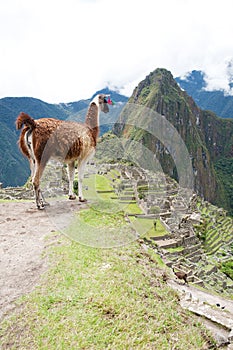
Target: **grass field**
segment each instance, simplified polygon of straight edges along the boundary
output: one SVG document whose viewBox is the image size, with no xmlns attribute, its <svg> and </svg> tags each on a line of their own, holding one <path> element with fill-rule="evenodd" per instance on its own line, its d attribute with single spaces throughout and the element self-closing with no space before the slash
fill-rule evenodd
<svg viewBox="0 0 233 350">
<path fill-rule="evenodd" d="M 1 349 L 47 349 L 51 350 L 70 349 L 112 349 L 160 349 L 171 349 L 188 350 L 207 349 L 211 340 L 195 317 L 180 308 L 177 295 L 167 287 L 162 278 L 162 271 L 150 251 L 146 251 L 138 242 L 116 249 L 98 249 L 83 246 L 73 242 L 64 242 L 67 243 L 53 248 L 50 254 L 52 268 L 44 277 L 42 285 L 32 293 L 21 299 L 19 312 L 1 325 Z"/>
</svg>

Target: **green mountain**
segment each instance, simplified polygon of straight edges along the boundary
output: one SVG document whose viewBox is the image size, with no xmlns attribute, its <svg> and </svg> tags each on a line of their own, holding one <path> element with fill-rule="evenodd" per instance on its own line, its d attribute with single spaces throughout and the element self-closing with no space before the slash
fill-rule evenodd
<svg viewBox="0 0 233 350">
<path fill-rule="evenodd" d="M 28 163 L 24 157 L 23 158 L 18 149 L 17 142 L 17 137 L 16 133 L 6 126 L 5 123 L 0 122 L 0 181 L 3 185 L 7 184 L 15 186 L 20 183 L 24 183 L 26 178 L 28 177 Z"/>
<path fill-rule="evenodd" d="M 9 186 L 20 186 L 25 183 L 30 173 L 28 162 L 23 156 L 19 150 L 17 144 L 19 133 L 15 128 L 15 121 L 19 113 L 23 111 L 27 113 L 36 119 L 46 117 L 55 118 L 63 120 L 70 120 L 83 121 L 85 117 L 88 106 L 92 98 L 75 102 L 55 104 L 50 104 L 35 98 L 25 97 L 8 97 L 0 99 L 0 181 L 4 187 Z M 101 115 L 101 134 L 111 129 L 117 119 L 120 112 L 128 98 L 115 91 L 106 88 L 95 93 L 93 97 L 98 93 L 103 93 L 110 94 L 112 99 L 116 102 L 107 115 Z"/>
<path fill-rule="evenodd" d="M 205 74 L 204 72 L 200 71 L 193 70 L 192 72 L 189 72 L 185 78 L 179 77 L 175 78 L 176 81 L 182 89 L 183 89 L 193 98 L 196 103 L 201 109 L 213 111 L 215 113 L 219 116 L 225 118 L 233 118 L 233 96 L 228 94 L 228 95 L 222 90 L 205 91 L 205 89 L 207 86 Z M 229 88 L 232 88 L 232 83 L 233 82 L 229 81 Z"/>
<path fill-rule="evenodd" d="M 164 172 L 180 182 L 181 176 L 191 164 L 192 175 L 189 171 L 189 178 L 193 177 L 193 185 L 196 192 L 207 200 L 228 210 L 233 215 L 233 187 L 232 183 L 233 163 L 233 119 L 223 119 L 218 117 L 212 112 L 201 110 L 190 96 L 180 88 L 170 72 L 164 69 L 157 69 L 151 73 L 137 86 L 121 114 L 118 122 L 114 127 L 114 134 L 136 143 L 131 149 L 136 150 L 138 144 L 142 145 L 144 149 L 140 156 L 145 157 L 147 148 L 154 156 L 149 155 L 151 162 L 156 157 Z"/>
</svg>

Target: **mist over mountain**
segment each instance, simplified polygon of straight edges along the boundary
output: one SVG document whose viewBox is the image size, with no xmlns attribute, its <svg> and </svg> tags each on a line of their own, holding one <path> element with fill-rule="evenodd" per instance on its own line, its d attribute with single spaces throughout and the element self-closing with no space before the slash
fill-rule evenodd
<svg viewBox="0 0 233 350">
<path fill-rule="evenodd" d="M 194 100 L 201 109 L 213 111 L 217 116 L 224 118 L 233 118 L 233 96 L 228 94 L 225 90 L 219 90 L 207 91 L 207 78 L 204 72 L 195 70 L 191 71 L 184 78 L 180 77 L 175 78 L 176 81 L 182 89 L 186 91 Z M 231 89 L 233 84 L 230 78 L 229 83 L 229 92 Z"/>
</svg>

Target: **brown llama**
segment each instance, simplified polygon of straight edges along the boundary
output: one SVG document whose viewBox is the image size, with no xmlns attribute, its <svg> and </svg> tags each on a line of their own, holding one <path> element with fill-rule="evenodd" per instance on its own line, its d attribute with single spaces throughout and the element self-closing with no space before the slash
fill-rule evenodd
<svg viewBox="0 0 233 350">
<path fill-rule="evenodd" d="M 184 272 L 183 271 L 177 272 L 175 270 L 173 266 L 173 271 L 177 278 L 181 280 L 185 280 L 183 281 L 188 284 L 188 279 L 187 281 L 188 275 Z"/>
<path fill-rule="evenodd" d="M 28 158 L 31 171 L 32 182 L 35 194 L 36 202 L 38 209 L 44 209 L 46 203 L 40 189 L 40 179 L 47 163 L 50 158 L 56 159 L 68 165 L 67 169 L 69 182 L 69 199 L 73 200 L 76 198 L 73 192 L 73 184 L 75 172 L 75 161 L 77 161 L 78 167 L 78 195 L 81 202 L 85 201 L 82 192 L 82 183 L 86 164 L 95 153 L 97 139 L 99 132 L 99 114 L 101 110 L 105 113 L 109 112 L 108 103 L 111 103 L 110 99 L 106 100 L 106 95 L 100 94 L 95 97 L 90 103 L 84 123 L 80 123 L 60 120 L 51 118 L 43 118 L 35 120 L 25 113 L 21 112 L 16 121 L 16 128 L 20 129 L 24 126 L 19 138 L 19 146 L 23 154 Z"/>
</svg>

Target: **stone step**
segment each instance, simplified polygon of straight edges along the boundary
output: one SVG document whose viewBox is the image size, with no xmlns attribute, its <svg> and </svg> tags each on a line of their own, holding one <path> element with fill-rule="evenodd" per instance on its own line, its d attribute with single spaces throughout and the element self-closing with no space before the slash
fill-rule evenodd
<svg viewBox="0 0 233 350">
<path fill-rule="evenodd" d="M 217 312 L 216 311 L 211 305 L 203 304 L 205 303 L 201 304 L 186 302 L 187 303 L 182 302 L 182 306 L 186 308 L 190 311 L 194 313 L 204 317 L 228 329 L 229 331 L 233 329 L 233 323 L 232 316 L 230 313 L 228 316 L 228 313 L 223 311 Z"/>
<path fill-rule="evenodd" d="M 151 236 L 150 238 L 155 241 L 167 240 L 169 237 L 169 235 L 164 235 L 162 236 Z"/>
<path fill-rule="evenodd" d="M 133 196 L 121 196 L 120 195 L 119 200 L 124 201 L 135 201 L 136 199 L 135 195 L 131 195 Z"/>
<path fill-rule="evenodd" d="M 156 245 L 160 248 L 165 248 L 163 249 L 170 248 L 175 248 L 179 246 L 179 242 L 177 240 L 171 239 L 165 239 L 167 240 L 162 240 L 156 241 Z"/>
<path fill-rule="evenodd" d="M 197 251 L 201 249 L 202 247 L 201 243 L 197 242 L 199 243 L 194 244 L 189 246 L 185 245 L 184 251 L 184 255 L 188 255 Z"/>
<path fill-rule="evenodd" d="M 97 190 L 96 192 L 100 194 L 110 193 L 114 193 L 114 190 Z"/>
<path fill-rule="evenodd" d="M 213 246 L 208 245 L 206 250 L 209 255 L 213 254 L 219 250 L 224 243 L 224 241 L 223 243 L 220 239 L 219 241 L 212 245 Z"/>
<path fill-rule="evenodd" d="M 204 252 L 200 249 L 201 250 L 198 250 L 190 254 L 185 256 L 186 258 L 187 259 L 192 262 L 195 263 L 199 261 L 200 260 L 203 253 Z"/>
</svg>

